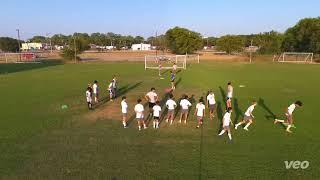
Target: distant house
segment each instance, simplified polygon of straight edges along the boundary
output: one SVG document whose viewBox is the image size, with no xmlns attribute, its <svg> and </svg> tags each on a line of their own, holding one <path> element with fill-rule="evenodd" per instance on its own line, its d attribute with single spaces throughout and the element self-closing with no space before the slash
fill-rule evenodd
<svg viewBox="0 0 320 180">
<path fill-rule="evenodd" d="M 54 49 L 59 51 L 63 49 L 65 47 L 60 45 L 56 45 L 55 44 Z"/>
<path fill-rule="evenodd" d="M 105 49 L 110 50 L 112 50 L 116 48 L 115 46 L 105 46 Z"/>
<path fill-rule="evenodd" d="M 25 51 L 30 50 L 40 50 L 44 49 L 44 47 L 45 45 L 41 43 L 22 43 L 21 50 Z"/>
<path fill-rule="evenodd" d="M 261 48 L 257 46 L 248 46 L 247 48 L 246 46 L 244 50 L 247 52 L 256 52 Z"/>
<path fill-rule="evenodd" d="M 133 51 L 146 50 L 151 50 L 151 44 L 146 44 L 140 43 L 142 44 L 132 44 L 131 48 Z"/>
</svg>

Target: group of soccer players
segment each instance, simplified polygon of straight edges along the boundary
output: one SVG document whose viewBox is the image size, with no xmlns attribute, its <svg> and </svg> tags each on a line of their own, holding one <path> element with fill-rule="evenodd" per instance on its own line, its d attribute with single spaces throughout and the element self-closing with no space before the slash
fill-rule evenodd
<svg viewBox="0 0 320 180">
<path fill-rule="evenodd" d="M 159 129 L 160 121 L 164 117 L 166 123 L 173 124 L 177 108 L 179 103 L 180 109 L 180 114 L 178 122 L 186 124 L 192 104 L 186 94 L 182 96 L 179 102 L 174 101 L 173 91 L 176 89 L 174 79 L 175 81 L 176 68 L 173 68 L 170 75 L 171 87 L 170 91 L 167 94 L 166 98 L 161 100 L 160 104 L 160 99 L 157 94 L 155 88 L 151 88 L 144 98 L 148 103 L 148 112 L 145 113 L 145 109 L 141 99 L 137 99 L 137 103 L 134 107 L 135 117 L 136 118 L 139 130 L 146 129 L 147 127 L 146 120 L 153 118 L 153 129 Z M 214 119 L 217 106 L 214 93 L 209 91 L 205 99 L 201 97 L 195 107 L 196 109 L 194 114 L 197 120 L 197 124 L 196 128 L 199 128 L 203 123 L 203 119 L 205 116 L 205 109 L 208 108 L 209 112 L 209 119 Z M 226 132 L 230 140 L 232 140 L 231 131 L 230 127 L 234 125 L 231 119 L 232 109 L 233 87 L 230 81 L 228 82 L 226 90 L 227 90 L 226 101 L 226 110 L 222 119 L 222 129 L 218 135 L 221 136 Z M 302 106 L 302 101 L 296 101 L 287 108 L 285 114 L 286 120 L 275 119 L 273 124 L 282 123 L 287 127 L 285 131 L 291 133 L 291 127 L 294 127 L 293 123 L 292 114 L 296 107 Z M 248 131 L 249 126 L 253 123 L 254 117 L 253 112 L 258 102 L 253 101 L 244 114 L 244 118 L 238 123 L 233 126 L 237 130 L 242 125 L 244 125 L 244 130 Z M 87 104 L 90 111 L 93 107 L 92 105 L 93 97 L 95 103 L 99 103 L 99 91 L 98 82 L 95 80 L 92 85 L 88 84 L 86 95 Z M 124 95 L 121 102 L 122 121 L 124 129 L 128 127 L 128 106 L 127 99 Z M 108 86 L 108 90 L 110 101 L 116 98 L 117 86 L 117 80 L 115 75 Z M 168 110 L 165 116 L 165 110 Z M 146 113 L 147 117 L 145 118 Z"/>
<path fill-rule="evenodd" d="M 86 90 L 86 100 L 89 111 L 93 109 L 93 103 L 98 103 L 99 101 L 99 88 L 98 81 L 96 80 L 94 80 L 93 84 L 89 83 Z M 114 98 L 116 98 L 117 86 L 117 81 L 116 76 L 113 76 L 112 80 L 111 80 L 109 85 L 108 86 L 108 90 L 110 101 L 113 101 Z"/>
<path fill-rule="evenodd" d="M 180 114 L 178 123 L 182 123 L 186 124 L 190 110 L 190 108 L 192 105 L 187 95 L 183 95 L 179 102 L 176 102 L 172 93 L 170 91 L 168 94 L 168 99 L 165 99 L 165 104 L 163 100 L 164 110 L 161 106 L 160 100 L 156 92 L 156 88 L 151 88 L 151 90 L 145 95 L 145 99 L 148 103 L 149 110 L 148 113 L 145 113 L 145 109 L 142 103 L 142 99 L 138 99 L 134 109 L 136 115 L 136 119 L 138 123 L 138 129 L 140 130 L 148 128 L 145 121 L 150 118 L 148 117 L 153 117 L 153 128 L 158 129 L 159 127 L 161 117 L 166 118 L 165 122 L 171 125 L 173 124 L 176 110 L 178 106 L 177 103 L 179 104 L 180 108 Z M 209 112 L 209 119 L 214 119 L 217 106 L 214 93 L 210 90 L 205 100 L 201 97 L 196 105 L 195 116 L 198 122 L 196 128 L 199 128 L 203 123 L 203 119 L 205 116 L 205 109 L 208 108 Z M 222 129 L 218 135 L 221 136 L 226 132 L 230 140 L 232 140 L 231 131 L 231 127 L 233 123 L 231 119 L 232 107 L 233 87 L 229 81 L 227 87 L 226 107 L 226 111 L 224 115 L 222 121 Z M 238 123 L 233 126 L 237 130 L 241 125 L 244 125 L 244 130 L 248 131 L 249 126 L 253 123 L 254 116 L 253 113 L 254 110 L 257 105 L 257 101 L 252 101 L 251 105 L 247 109 L 244 114 L 243 119 Z M 287 118 L 286 120 L 275 119 L 274 123 L 283 123 L 287 125 L 286 131 L 291 133 L 290 129 L 293 125 L 292 114 L 295 108 L 303 105 L 300 101 L 296 101 L 296 102 L 289 106 L 285 114 Z M 127 119 L 128 105 L 126 102 L 126 97 L 122 97 L 121 107 L 123 115 L 123 124 L 124 128 L 127 128 Z M 168 114 L 161 116 L 166 108 Z M 145 118 L 145 114 L 148 114 L 147 118 Z"/>
</svg>

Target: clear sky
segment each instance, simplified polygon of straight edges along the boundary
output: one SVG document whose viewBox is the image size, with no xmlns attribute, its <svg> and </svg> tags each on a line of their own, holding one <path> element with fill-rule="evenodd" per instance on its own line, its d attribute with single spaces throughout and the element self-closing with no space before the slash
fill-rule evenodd
<svg viewBox="0 0 320 180">
<path fill-rule="evenodd" d="M 112 32 L 127 35 L 140 35 L 146 37 L 154 35 L 157 30 L 159 34 L 165 32 L 168 28 L 179 26 L 189 28 L 200 33 L 204 36 L 219 36 L 227 34 L 248 34 L 273 30 L 281 32 L 294 25 L 299 19 L 307 17 L 316 17 L 320 16 L 320 0 L 0 0 L 0 36 L 4 36 L 17 37 L 16 29 L 19 28 L 21 32 L 21 38 L 26 39 L 36 35 L 45 35 L 49 33 L 52 35 L 57 33 L 70 34 L 74 32 L 85 32 L 89 33 L 96 32 Z"/>
</svg>

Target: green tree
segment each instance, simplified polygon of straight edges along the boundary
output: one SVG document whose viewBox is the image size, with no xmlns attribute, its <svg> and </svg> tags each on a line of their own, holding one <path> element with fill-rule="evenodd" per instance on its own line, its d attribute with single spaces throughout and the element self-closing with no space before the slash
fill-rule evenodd
<svg viewBox="0 0 320 180">
<path fill-rule="evenodd" d="M 144 38 L 140 36 L 136 36 L 134 39 L 134 43 L 137 44 L 144 43 Z"/>
<path fill-rule="evenodd" d="M 306 18 L 301 20 L 294 26 L 290 28 L 285 32 L 284 36 L 284 40 L 282 46 L 283 51 L 307 52 L 320 53 L 320 17 L 316 17 L 318 18 Z"/>
<path fill-rule="evenodd" d="M 61 34 L 56 34 L 51 37 L 52 45 L 54 45 L 65 46 L 68 42 L 71 37 L 72 36 L 68 36 Z"/>
<path fill-rule="evenodd" d="M 231 35 L 227 35 L 219 38 L 216 43 L 217 48 L 222 51 L 226 51 L 229 55 L 230 54 L 234 52 L 241 52 L 243 49 L 245 45 L 245 38 L 243 36 Z"/>
<path fill-rule="evenodd" d="M 18 52 L 19 50 L 18 40 L 16 39 L 15 39 L 8 37 L 0 37 L 0 50 L 4 51 L 5 52 Z M 20 45 L 21 47 L 21 44 Z"/>
<path fill-rule="evenodd" d="M 179 54 L 192 53 L 196 51 L 197 50 L 201 49 L 203 44 L 201 36 L 199 33 L 191 31 L 185 28 L 176 27 L 171 29 L 170 29 L 165 33 L 167 47 L 174 53 Z"/>
<path fill-rule="evenodd" d="M 204 38 L 203 41 L 203 45 L 206 46 L 210 47 L 211 46 L 215 46 L 216 44 L 216 42 L 218 38 L 214 37 L 206 37 L 208 38 Z"/>
<path fill-rule="evenodd" d="M 98 33 L 92 33 L 90 36 L 90 43 L 101 46 L 103 46 L 107 45 L 107 36 L 105 34 L 97 32 Z"/>
<path fill-rule="evenodd" d="M 69 40 L 68 46 L 64 48 L 61 54 L 62 57 L 66 60 L 72 60 L 76 59 L 78 60 L 80 59 L 78 55 L 85 51 L 89 49 L 89 39 L 86 33 L 84 34 L 78 33 L 74 33 L 74 35 Z"/>
<path fill-rule="evenodd" d="M 283 34 L 279 33 L 275 31 L 269 31 L 271 32 L 267 32 L 254 35 L 253 36 L 251 39 L 252 40 L 248 39 L 250 42 L 251 40 L 253 41 L 253 45 L 258 46 L 259 48 L 258 52 L 262 54 L 270 54 L 279 53 L 281 52 L 281 48 L 283 41 Z"/>
<path fill-rule="evenodd" d="M 48 42 L 47 38 L 43 36 L 34 36 L 30 39 L 28 40 L 31 42 L 40 43 L 44 43 Z"/>
<path fill-rule="evenodd" d="M 165 35 L 159 35 L 156 37 L 152 36 L 146 39 L 148 40 L 146 42 L 154 46 L 156 46 L 157 50 L 165 50 L 166 48 L 166 42 Z"/>
</svg>

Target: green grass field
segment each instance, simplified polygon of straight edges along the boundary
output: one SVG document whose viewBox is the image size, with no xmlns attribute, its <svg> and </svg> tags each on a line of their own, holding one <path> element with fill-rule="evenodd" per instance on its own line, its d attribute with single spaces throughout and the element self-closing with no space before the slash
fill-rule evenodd
<svg viewBox="0 0 320 180">
<path fill-rule="evenodd" d="M 146 179 L 320 179 L 320 140 L 318 108 L 320 87 L 318 80 L 320 65 L 310 65 L 259 63 L 254 64 L 238 63 L 213 63 L 191 64 L 187 70 L 178 73 L 177 78 L 179 82 L 174 93 L 177 101 L 183 93 L 191 94 L 197 100 L 210 89 L 214 91 L 218 105 L 218 117 L 212 121 L 205 118 L 203 129 L 195 129 L 196 121 L 193 115 L 189 117 L 188 125 L 175 124 L 169 127 L 166 123 L 162 123 L 158 131 L 151 128 L 138 132 L 135 120 L 131 121 L 128 129 L 122 129 L 120 109 L 120 98 L 113 102 L 102 101 L 94 111 L 88 111 L 85 102 L 85 89 L 88 83 L 96 79 L 100 82 L 100 89 L 105 90 L 113 74 L 118 75 L 121 93 L 127 96 L 131 112 L 137 98 L 142 97 L 151 87 L 155 87 L 161 98 L 165 95 L 165 90 L 169 85 L 169 73 L 167 72 L 164 80 L 160 80 L 155 70 L 144 71 L 142 63 L 124 63 L 61 64 L 57 63 L 33 64 L 0 64 L 1 111 L 0 126 L 0 179 Z M 232 129 L 233 142 L 229 143 L 227 136 L 217 137 L 223 112 L 225 106 L 223 97 L 225 93 L 226 84 L 230 80 L 234 84 L 234 95 L 232 121 L 239 121 L 252 100 L 260 101 L 254 112 L 256 119 L 249 132 Z M 296 128 L 292 134 L 286 134 L 283 126 L 273 124 L 274 115 L 282 119 L 284 109 L 298 98 L 304 103 L 303 108 L 297 108 L 294 114 Z M 284 161 L 292 160 L 309 161 L 311 165 L 306 169 L 286 169 Z M 63 104 L 68 105 L 69 109 L 60 109 Z M 241 89 L 239 85 L 246 85 Z M 108 94 L 104 93 L 103 98 Z"/>
</svg>

